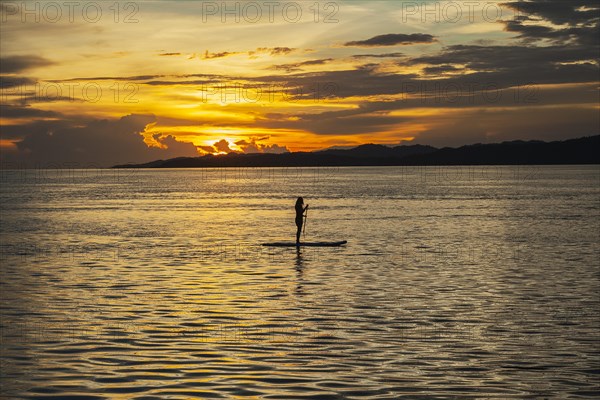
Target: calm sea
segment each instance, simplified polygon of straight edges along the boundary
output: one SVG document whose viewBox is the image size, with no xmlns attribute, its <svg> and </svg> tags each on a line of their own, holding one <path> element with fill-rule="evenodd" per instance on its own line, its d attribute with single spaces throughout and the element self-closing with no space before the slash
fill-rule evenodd
<svg viewBox="0 0 600 400">
<path fill-rule="evenodd" d="M 1 237 L 1 392 L 6 398 L 154 398 L 337 399 L 458 398 L 588 398 L 600 395 L 600 166 L 525 166 L 515 167 L 259 168 L 197 170 L 51 170 L 1 171 Z M 260 246 L 261 241 L 294 240 L 294 201 L 300 195 L 310 205 L 304 240 L 349 240 L 341 248 L 272 249 Z"/>
</svg>

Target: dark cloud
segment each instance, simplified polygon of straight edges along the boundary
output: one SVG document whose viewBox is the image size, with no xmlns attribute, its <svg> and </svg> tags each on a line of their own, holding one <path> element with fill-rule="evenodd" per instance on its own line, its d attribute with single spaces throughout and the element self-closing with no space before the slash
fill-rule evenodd
<svg viewBox="0 0 600 400">
<path fill-rule="evenodd" d="M 37 80 L 33 78 L 26 77 L 8 76 L 0 76 L 0 90 L 5 89 L 11 89 L 16 87 L 20 87 L 24 86 L 28 87 L 36 84 Z"/>
<path fill-rule="evenodd" d="M 519 19 L 514 21 L 505 21 L 505 31 L 518 33 L 517 38 L 521 39 L 525 42 L 534 42 L 540 40 L 546 39 L 556 43 L 565 43 L 589 45 L 598 45 L 600 34 L 600 30 L 598 25 L 585 27 L 571 27 L 560 29 L 556 29 L 540 25 L 526 25 Z"/>
<path fill-rule="evenodd" d="M 389 111 L 402 109 L 401 103 L 379 102 L 381 103 L 363 103 L 358 108 L 335 111 L 329 111 L 317 113 L 296 114 L 292 120 L 287 114 L 266 114 L 264 119 L 260 119 L 255 123 L 259 126 L 274 129 L 296 129 L 309 131 L 321 135 L 341 135 L 365 134 L 391 129 L 398 124 L 412 120 L 415 117 L 398 116 L 390 115 Z"/>
<path fill-rule="evenodd" d="M 235 151 L 234 150 L 230 148 L 230 144 L 226 139 L 222 139 L 212 144 L 214 145 L 202 146 L 198 146 L 198 147 L 202 152 L 210 154 L 222 152 L 223 153 L 235 153 Z"/>
<path fill-rule="evenodd" d="M 22 140 L 29 135 L 44 135 L 51 131 L 53 132 L 58 130 L 67 129 L 73 126 L 74 122 L 67 119 L 56 119 L 54 120 L 36 120 L 22 124 L 3 125 L 0 131 L 0 139 L 11 140 Z M 83 124 L 87 123 L 83 120 L 79 120 L 78 123 Z"/>
<path fill-rule="evenodd" d="M 18 106 L 4 104 L 0 104 L 0 117 L 5 118 L 22 118 L 45 117 L 61 117 L 62 114 L 52 111 L 42 110 L 26 106 L 22 107 Z"/>
<path fill-rule="evenodd" d="M 289 152 L 286 146 L 280 146 L 276 144 L 267 144 L 259 143 L 260 141 L 268 139 L 270 137 L 266 136 L 264 137 L 252 137 L 246 140 L 241 140 L 234 142 L 243 152 L 248 154 L 253 153 L 272 153 L 279 154 Z"/>
<path fill-rule="evenodd" d="M 393 53 L 373 54 L 362 54 L 354 55 L 351 57 L 357 59 L 368 58 L 397 58 L 405 56 L 404 55 L 404 54 L 399 52 L 395 52 Z"/>
<path fill-rule="evenodd" d="M 196 147 L 203 153 L 208 154 L 212 154 L 216 152 L 216 149 L 212 146 L 205 146 L 201 145 Z"/>
<path fill-rule="evenodd" d="M 515 12 L 516 17 L 510 20 L 504 21 L 506 31 L 517 33 L 519 38 L 526 42 L 533 42 L 545 39 L 556 43 L 598 46 L 600 39 L 600 4 L 595 0 L 552 1 L 548 0 L 530 0 L 526 1 L 517 1 L 500 4 L 511 9 Z M 554 25 L 548 27 L 548 22 Z"/>
<path fill-rule="evenodd" d="M 452 79 L 459 79 L 463 82 L 472 82 L 482 84 L 493 84 L 502 88 L 526 84 L 554 84 L 592 82 L 597 81 L 600 70 L 597 63 L 590 61 L 595 59 L 595 49 L 585 46 L 571 46 L 565 45 L 543 46 L 490 46 L 456 45 L 447 47 L 441 52 L 435 55 L 418 57 L 402 61 L 400 65 L 415 65 L 428 64 L 435 67 L 454 65 L 466 66 L 470 71 Z"/>
<path fill-rule="evenodd" d="M 226 139 L 222 139 L 214 143 L 214 147 L 217 151 L 218 152 L 223 152 L 228 153 L 235 152 L 228 146 L 230 146 L 229 142 Z"/>
<path fill-rule="evenodd" d="M 0 58 L 0 73 L 7 74 L 19 73 L 30 69 L 48 66 L 54 64 L 54 62 L 42 57 L 34 55 L 24 55 L 20 56 L 6 56 Z"/>
<path fill-rule="evenodd" d="M 188 80 L 184 81 L 170 80 L 154 80 L 143 83 L 146 85 L 158 86 L 181 85 L 196 85 L 215 84 L 219 82 L 226 82 L 226 80 L 222 80 L 215 81 L 217 80 L 206 79 L 208 80 Z"/>
<path fill-rule="evenodd" d="M 520 87 L 500 88 L 496 86 L 479 85 L 474 82 L 468 82 L 457 79 L 434 79 L 412 83 L 403 90 L 405 95 L 396 100 L 363 102 L 356 108 L 310 114 L 299 114 L 295 116 L 297 120 L 335 119 L 339 120 L 359 115 L 381 115 L 385 116 L 387 112 L 398 110 L 408 110 L 416 108 L 497 108 L 549 106 L 585 104 L 596 104 L 598 96 L 597 83 L 589 83 L 574 85 L 555 85 L 549 86 L 527 85 Z M 293 121 L 287 114 L 267 114 L 266 118 L 281 121 L 287 121 L 287 125 L 281 126 L 287 128 L 294 128 Z"/>
<path fill-rule="evenodd" d="M 343 46 L 362 47 L 379 47 L 383 46 L 406 45 L 420 43 L 431 43 L 435 41 L 435 37 L 429 34 L 416 33 L 414 34 L 389 34 L 379 35 L 366 40 L 362 40 L 346 42 Z"/>
<path fill-rule="evenodd" d="M 441 74 L 449 72 L 454 72 L 459 71 L 463 68 L 458 68 L 452 65 L 438 65 L 440 66 L 428 67 L 427 67 L 422 70 L 427 74 L 432 74 L 434 75 Z"/>
<path fill-rule="evenodd" d="M 319 59 L 303 61 L 303 62 L 274 65 L 268 69 L 283 70 L 289 72 L 302 70 L 302 67 L 309 66 L 318 65 L 322 65 L 334 60 L 330 58 L 325 59 Z"/>
<path fill-rule="evenodd" d="M 144 142 L 141 134 L 145 131 L 146 127 L 156 121 L 155 115 L 140 115 L 132 114 L 116 120 L 88 120 L 83 126 L 81 121 L 37 121 L 34 126 L 35 130 L 19 132 L 23 139 L 17 143 L 17 153 L 3 154 L 3 161 L 13 161 L 5 158 L 15 157 L 19 161 L 39 164 L 52 163 L 57 164 L 71 163 L 90 164 L 106 167 L 116 164 L 146 162 L 156 159 L 198 155 L 194 144 L 178 142 L 172 135 L 164 134 L 157 138 L 162 148 L 154 147 L 148 147 Z M 17 136 L 18 132 L 9 132 L 6 136 L 3 131 L 2 138 Z"/>
<path fill-rule="evenodd" d="M 247 53 L 250 58 L 256 58 L 260 54 L 268 54 L 274 56 L 286 55 L 293 52 L 298 49 L 286 47 L 275 47 L 271 48 L 267 47 L 261 47 L 250 51 L 245 52 L 241 51 L 231 51 L 213 52 L 209 52 L 207 49 L 201 57 L 200 57 L 195 53 L 190 55 L 188 59 L 200 58 L 204 59 L 215 59 L 228 57 Z M 168 56 L 181 55 L 181 53 L 164 53 L 160 56 Z"/>
<path fill-rule="evenodd" d="M 280 55 L 286 55 L 297 50 L 298 49 L 286 47 L 275 47 L 273 48 L 260 48 L 256 50 L 259 51 L 266 51 L 271 55 L 275 56 Z"/>
<path fill-rule="evenodd" d="M 389 130 L 401 123 L 410 121 L 411 118 L 403 116 L 393 116 L 383 112 L 378 114 L 361 114 L 346 116 L 339 116 L 314 114 L 301 116 L 298 120 L 291 123 L 284 121 L 269 121 L 265 125 L 273 128 L 294 127 L 294 129 L 303 129 L 321 135 L 347 135 L 362 134 Z"/>
<path fill-rule="evenodd" d="M 597 84 L 593 82 L 576 85 L 555 85 L 547 86 L 531 85 L 503 88 L 493 85 L 488 86 L 462 79 L 460 75 L 455 79 L 412 80 L 405 89 L 406 97 L 391 101 L 365 101 L 356 108 L 296 115 L 292 118 L 287 114 L 267 114 L 256 121 L 256 125 L 268 129 L 292 129 L 305 130 L 322 135 L 337 134 L 351 135 L 395 131 L 412 136 L 417 133 L 404 129 L 412 129 L 412 123 L 423 126 L 452 125 L 456 119 L 466 124 L 462 133 L 456 129 L 455 136 L 445 138 L 447 144 L 463 144 L 472 142 L 475 137 L 485 138 L 488 132 L 497 132 L 495 139 L 518 138 L 509 130 L 517 125 L 513 118 L 527 118 L 527 110 L 535 110 L 529 122 L 519 121 L 521 138 L 540 138 L 548 125 L 543 121 L 538 121 L 536 117 L 551 113 L 556 126 L 552 131 L 559 139 L 562 131 L 564 137 L 578 136 L 582 131 L 568 129 L 571 118 L 570 110 L 585 108 L 590 110 L 580 114 L 582 120 L 578 121 L 577 127 L 586 127 L 585 133 L 593 134 L 593 126 L 599 126 L 600 115 L 593 112 L 598 96 Z M 477 115 L 482 109 L 495 116 L 494 124 L 484 125 L 475 120 L 469 121 L 461 115 Z M 452 113 L 433 113 L 424 117 L 418 114 L 411 114 L 410 109 L 455 109 Z M 436 138 L 438 144 L 445 140 L 440 127 L 440 136 Z M 397 116 L 391 113 L 399 110 L 409 111 Z M 502 116 L 512 123 L 502 123 Z M 467 135 L 468 130 L 473 133 L 473 138 Z"/>
<path fill-rule="evenodd" d="M 272 144 L 268 145 L 261 144 L 259 148 L 258 148 L 261 153 L 271 153 L 278 154 L 285 153 L 289 152 L 289 149 L 285 146 L 281 146 L 276 144 Z"/>
<path fill-rule="evenodd" d="M 496 71 L 500 70 L 511 69 L 517 72 L 524 68 L 535 69 L 549 64 L 577 62 L 595 59 L 595 50 L 586 46 L 568 46 L 564 45 L 544 46 L 525 46 L 521 45 L 491 46 L 463 45 L 452 45 L 435 55 L 417 57 L 401 62 L 406 65 L 425 64 L 439 65 L 444 64 L 463 64 L 474 70 Z M 569 81 L 567 76 L 565 81 Z"/>
<path fill-rule="evenodd" d="M 336 71 L 324 71 L 286 75 L 273 75 L 247 80 L 262 84 L 284 88 L 289 98 L 293 100 L 313 100 L 318 101 L 328 98 L 342 98 L 358 96 L 367 96 L 379 94 L 392 94 L 399 93 L 403 84 L 417 78 L 417 74 L 381 74 L 374 71 L 374 66 L 362 66 L 357 69 Z"/>
<path fill-rule="evenodd" d="M 514 10 L 518 16 L 522 16 L 526 15 L 539 17 L 556 25 L 565 25 L 563 24 L 574 25 L 585 24 L 591 21 L 598 20 L 600 9 L 600 4 L 595 0 L 570 0 L 566 1 L 562 0 L 530 0 L 524 1 L 520 0 L 499 4 L 502 6 L 510 8 Z"/>
<path fill-rule="evenodd" d="M 248 52 L 249 58 L 256 58 L 260 54 L 268 54 L 272 56 L 278 56 L 285 55 L 289 54 L 298 50 L 298 49 L 294 48 L 284 47 L 271 47 L 273 48 L 265 47 L 261 47 L 254 50 Z"/>
<path fill-rule="evenodd" d="M 290 151 L 284 146 L 280 146 L 276 144 L 265 144 L 260 142 L 269 139 L 268 135 L 263 137 L 251 137 L 245 140 L 239 140 L 234 143 L 240 148 L 242 153 L 250 154 L 253 153 L 284 153 Z M 206 146 L 197 146 L 201 151 L 208 154 L 212 154 L 221 152 L 224 153 L 235 153 L 236 151 L 230 148 L 231 144 L 225 139 L 221 139 L 212 145 Z"/>
<path fill-rule="evenodd" d="M 182 53 L 176 52 L 168 52 L 166 53 L 162 53 L 158 55 L 160 56 L 178 56 L 182 55 Z"/>
<path fill-rule="evenodd" d="M 211 53 L 210 54 L 208 50 L 204 53 L 203 59 L 214 59 L 227 57 L 235 55 L 240 54 L 239 52 L 230 52 L 224 51 L 226 52 Z"/>
<path fill-rule="evenodd" d="M 160 78 L 166 75 L 137 75 L 133 76 L 124 76 L 126 77 L 109 76 L 82 77 L 59 80 L 48 80 L 48 82 L 60 82 L 83 81 L 95 81 L 99 80 L 122 81 L 143 81 Z"/>
<path fill-rule="evenodd" d="M 178 141 L 176 137 L 170 134 L 160 134 L 160 136 L 155 136 L 155 140 L 157 140 L 162 147 L 158 149 L 154 147 L 146 150 L 153 153 L 157 152 L 164 153 L 158 157 L 160 158 L 171 158 L 179 156 L 197 156 L 198 152 L 196 146 L 191 143 L 187 142 L 182 142 Z M 142 157 L 146 157 L 145 155 Z"/>
<path fill-rule="evenodd" d="M 433 84 L 443 87 L 448 86 L 477 89 L 492 86 L 499 89 L 528 85 L 598 82 L 599 66 L 586 60 L 594 59 L 594 50 L 586 46 L 575 46 L 557 45 L 540 47 L 524 45 L 502 46 L 454 45 L 445 48 L 436 54 L 405 59 L 397 63 L 399 67 L 410 66 L 422 66 L 428 75 L 440 75 L 436 77 L 378 71 L 379 64 L 368 64 L 347 70 L 329 71 L 289 74 L 277 74 L 259 77 L 245 78 L 213 75 L 187 80 L 182 77 L 172 81 L 153 81 L 148 84 L 196 85 L 201 84 L 215 85 L 234 82 L 241 85 L 281 88 L 286 93 L 289 100 L 306 100 L 341 99 L 353 97 L 368 97 L 382 95 L 396 95 L 414 92 L 416 87 L 425 93 L 436 90 Z M 442 75 L 444 72 L 464 70 L 461 74 Z M 290 69 L 300 66 L 298 64 L 283 64 Z M 308 63 L 320 63 L 325 61 L 309 60 Z"/>
</svg>

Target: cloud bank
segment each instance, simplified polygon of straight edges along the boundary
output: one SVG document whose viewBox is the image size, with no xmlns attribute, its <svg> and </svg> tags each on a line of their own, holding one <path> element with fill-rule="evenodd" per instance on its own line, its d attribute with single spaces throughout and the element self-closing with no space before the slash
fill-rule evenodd
<svg viewBox="0 0 600 400">
<path fill-rule="evenodd" d="M 351 41 L 345 43 L 344 46 L 351 47 L 377 47 L 401 45 L 406 45 L 422 43 L 431 43 L 435 41 L 435 37 L 429 34 L 417 33 L 412 34 L 385 34 L 376 36 L 365 40 Z"/>
<path fill-rule="evenodd" d="M 24 163 L 28 166 L 64 166 L 74 163 L 88 166 L 107 167 L 117 164 L 147 162 L 154 160 L 184 156 L 194 156 L 198 154 L 195 146 L 190 143 L 183 143 L 168 135 L 158 138 L 162 147 L 149 147 L 144 143 L 142 134 L 148 126 L 156 122 L 156 117 L 151 114 L 131 114 L 115 120 L 63 121 L 40 121 L 17 130 L 29 132 L 21 141 L 16 142 L 16 149 L 2 151 L 2 161 L 6 163 L 15 162 Z"/>
</svg>

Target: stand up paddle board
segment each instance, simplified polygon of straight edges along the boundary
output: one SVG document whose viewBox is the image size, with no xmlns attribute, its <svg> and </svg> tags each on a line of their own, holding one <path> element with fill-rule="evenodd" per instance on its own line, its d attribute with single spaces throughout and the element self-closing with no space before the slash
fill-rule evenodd
<svg viewBox="0 0 600 400">
<path fill-rule="evenodd" d="M 277 247 L 298 247 L 296 246 L 305 247 L 335 247 L 343 245 L 348 241 L 344 240 L 343 241 L 327 242 L 302 242 L 298 243 L 294 242 L 279 242 L 263 243 L 262 246 Z"/>
</svg>

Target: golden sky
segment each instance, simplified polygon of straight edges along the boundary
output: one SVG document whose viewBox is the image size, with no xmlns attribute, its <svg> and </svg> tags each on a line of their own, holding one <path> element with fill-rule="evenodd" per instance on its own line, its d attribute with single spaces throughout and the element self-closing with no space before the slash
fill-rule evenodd
<svg viewBox="0 0 600 400">
<path fill-rule="evenodd" d="M 236 151 L 251 152 L 309 151 L 334 146 L 354 146 L 364 143 L 399 144 L 418 143 L 439 146 L 521 139 L 555 140 L 598 133 L 598 4 L 590 1 L 546 3 L 538 0 L 523 2 L 284 1 L 280 2 L 145 1 L 137 2 L 1 2 L 1 81 L 0 145 L 2 160 L 93 160 L 103 164 Z"/>
</svg>

